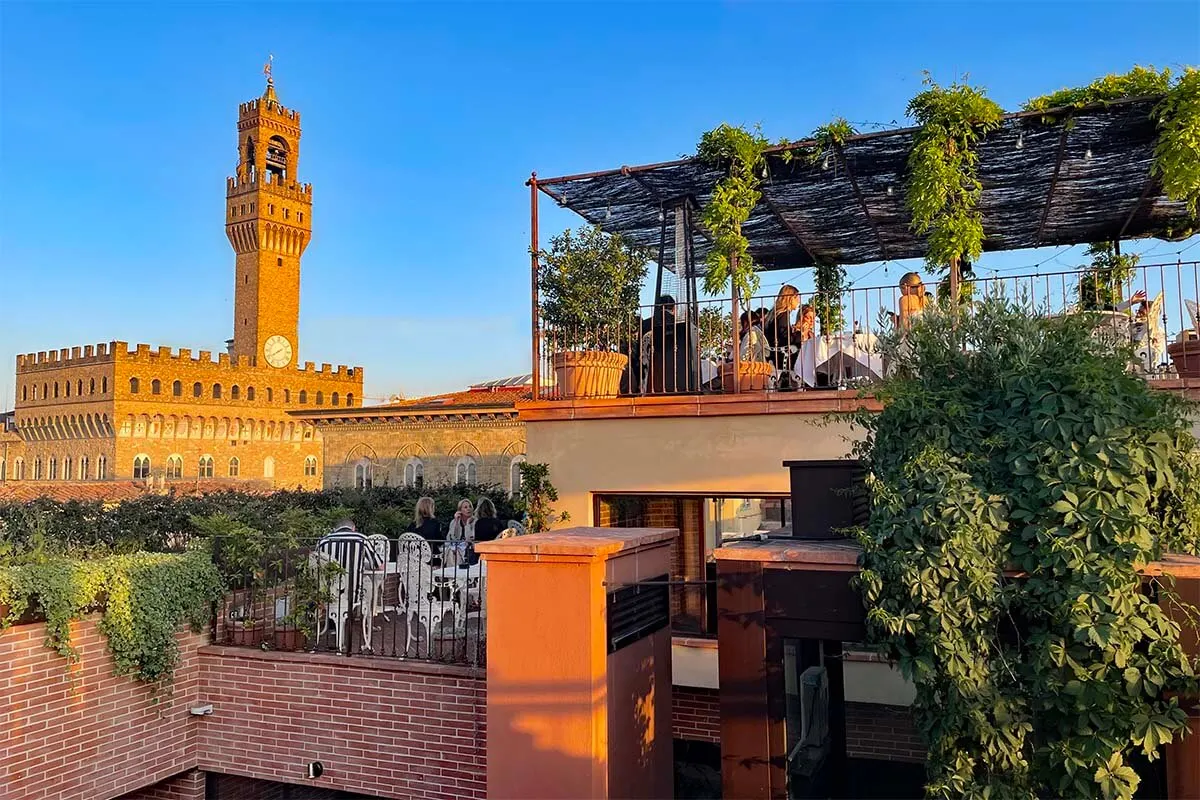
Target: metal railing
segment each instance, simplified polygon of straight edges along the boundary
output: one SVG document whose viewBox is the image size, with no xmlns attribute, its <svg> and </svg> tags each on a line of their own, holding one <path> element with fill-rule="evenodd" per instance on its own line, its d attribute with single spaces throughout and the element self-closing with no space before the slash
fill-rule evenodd
<svg viewBox="0 0 1200 800">
<path fill-rule="evenodd" d="M 366 549 L 322 547 L 315 541 L 298 546 L 279 546 L 268 542 L 262 554 L 248 553 L 243 544 L 218 538 L 213 541 L 214 557 L 226 580 L 227 590 L 214 611 L 213 643 L 275 650 L 375 656 L 483 666 L 486 658 L 486 565 L 476 557 L 470 544 L 409 537 L 379 537 L 381 562 L 374 560 Z"/>
<path fill-rule="evenodd" d="M 814 293 L 795 291 L 791 300 L 779 295 L 761 295 L 735 305 L 729 298 L 642 307 L 623 324 L 569 329 L 542 324 L 537 332 L 535 396 L 542 399 L 566 399 L 593 396 L 591 385 L 582 388 L 563 377 L 571 359 L 563 354 L 579 351 L 611 352 L 621 375 L 615 390 L 619 396 L 684 395 L 757 391 L 798 391 L 849 387 L 881 378 L 884 364 L 875 347 L 878 335 L 893 330 L 902 315 L 902 289 L 897 285 L 849 289 L 834 304 Z M 969 311 L 971 301 L 997 292 L 1030 303 L 1040 314 L 1055 315 L 1092 311 L 1108 316 L 1106 322 L 1143 349 L 1139 371 L 1151 378 L 1175 375 L 1166 348 L 1184 331 L 1198 327 L 1186 303 L 1200 298 L 1200 261 L 1140 265 L 1124 280 L 1115 282 L 1107 275 L 1085 269 L 1009 276 L 977 276 L 964 280 L 964 307 Z M 921 287 L 930 302 L 949 302 L 947 283 Z M 735 306 L 739 312 L 737 352 L 742 368 L 733 370 Z"/>
</svg>

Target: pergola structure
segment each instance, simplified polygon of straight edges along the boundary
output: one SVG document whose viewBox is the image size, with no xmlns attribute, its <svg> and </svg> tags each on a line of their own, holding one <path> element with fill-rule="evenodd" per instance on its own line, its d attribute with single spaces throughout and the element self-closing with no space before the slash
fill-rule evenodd
<svg viewBox="0 0 1200 800">
<path fill-rule="evenodd" d="M 1008 114 L 977 146 L 985 251 L 1002 251 L 1148 237 L 1186 239 L 1196 224 L 1184 204 L 1167 198 L 1153 168 L 1158 131 L 1151 113 L 1162 97 L 1142 97 L 1081 108 Z M 908 159 L 918 127 L 855 135 L 814 159 L 784 155 L 818 148 L 811 139 L 769 149 L 761 199 L 743 229 L 756 264 L 763 270 L 806 268 L 821 263 L 848 265 L 925 256 L 926 241 L 913 233 L 905 198 Z M 694 281 L 712 244 L 695 220 L 724 173 L 695 157 L 673 161 L 547 178 L 531 177 L 533 326 L 535 384 L 538 377 L 538 197 L 541 192 L 590 223 L 659 254 L 660 265 Z"/>
</svg>

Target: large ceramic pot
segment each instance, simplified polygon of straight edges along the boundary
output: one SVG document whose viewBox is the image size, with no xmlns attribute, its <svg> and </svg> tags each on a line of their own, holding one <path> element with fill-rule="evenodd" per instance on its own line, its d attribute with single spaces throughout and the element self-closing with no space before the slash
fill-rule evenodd
<svg viewBox="0 0 1200 800">
<path fill-rule="evenodd" d="M 566 351 L 552 354 L 552 362 L 559 395 L 565 399 L 584 398 L 612 398 L 618 396 L 622 374 L 629 360 L 626 354 L 604 351 Z"/>
<path fill-rule="evenodd" d="M 1178 375 L 1184 378 L 1200 378 L 1200 339 L 1189 339 L 1168 345 L 1167 352 Z"/>
<path fill-rule="evenodd" d="M 756 391 L 764 391 L 768 388 L 769 382 L 775 368 L 770 362 L 748 361 L 739 361 L 738 389 L 743 392 Z M 728 362 L 721 365 L 721 378 L 722 392 L 731 394 L 734 390 L 734 380 L 733 363 Z"/>
<path fill-rule="evenodd" d="M 274 639 L 275 649 L 282 651 L 299 651 L 304 649 L 307 641 L 307 637 L 305 631 L 298 629 L 293 628 L 289 629 L 278 629 L 274 631 Z"/>
<path fill-rule="evenodd" d="M 260 621 L 248 624 L 238 621 L 232 623 L 228 629 L 229 643 L 236 646 L 259 647 L 265 638 L 265 624 Z"/>
</svg>

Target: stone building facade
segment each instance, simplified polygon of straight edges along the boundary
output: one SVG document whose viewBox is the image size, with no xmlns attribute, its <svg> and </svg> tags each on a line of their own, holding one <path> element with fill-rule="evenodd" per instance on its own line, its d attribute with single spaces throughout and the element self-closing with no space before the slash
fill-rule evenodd
<svg viewBox="0 0 1200 800">
<path fill-rule="evenodd" d="M 19 355 L 16 366 L 15 430 L 22 446 L 4 461 L 5 479 L 44 481 L 112 480 L 197 481 L 212 478 L 247 479 L 284 487 L 320 488 L 323 473 L 320 434 L 310 422 L 289 416 L 289 410 L 326 407 L 352 409 L 361 406 L 363 377 L 361 368 L 298 361 L 299 261 L 311 238 L 312 185 L 296 182 L 300 134 L 300 114 L 280 105 L 270 78 L 263 96 L 239 107 L 237 176 L 227 180 L 226 234 L 235 252 L 234 334 L 225 353 L 128 344 L 120 341 Z"/>
<path fill-rule="evenodd" d="M 516 402 L 529 396 L 528 385 L 480 385 L 463 392 L 433 396 L 365 408 L 292 411 L 291 416 L 316 426 L 322 435 L 324 487 L 441 485 L 463 483 L 498 485 L 512 492 L 519 486 L 519 464 L 525 461 L 525 429 L 517 416 Z"/>
</svg>

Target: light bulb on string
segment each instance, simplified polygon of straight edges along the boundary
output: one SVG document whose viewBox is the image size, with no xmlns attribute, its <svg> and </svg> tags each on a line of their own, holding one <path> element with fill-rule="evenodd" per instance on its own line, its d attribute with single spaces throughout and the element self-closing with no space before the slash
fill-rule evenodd
<svg viewBox="0 0 1200 800">
<path fill-rule="evenodd" d="M 1023 132 L 1020 132 L 1016 144 L 1016 150 L 1022 150 L 1024 146 L 1024 136 Z"/>
<path fill-rule="evenodd" d="M 1085 156 L 1086 159 L 1091 159 L 1093 156 L 1090 146 L 1086 149 Z"/>
<path fill-rule="evenodd" d="M 886 189 L 886 193 L 888 196 L 892 196 L 894 192 L 893 186 L 889 184 Z"/>
<path fill-rule="evenodd" d="M 765 179 L 766 178 L 768 177 L 768 171 L 766 166 L 765 163 L 761 171 L 761 177 Z"/>
<path fill-rule="evenodd" d="M 826 153 L 823 160 L 822 165 L 822 170 L 828 170 L 830 166 L 830 156 Z"/>
<path fill-rule="evenodd" d="M 665 219 L 665 214 L 661 206 L 658 212 L 658 221 L 662 223 Z"/>
<path fill-rule="evenodd" d="M 606 207 L 606 212 L 605 217 L 606 221 L 611 220 L 612 214 L 611 207 L 610 205 Z"/>
</svg>

